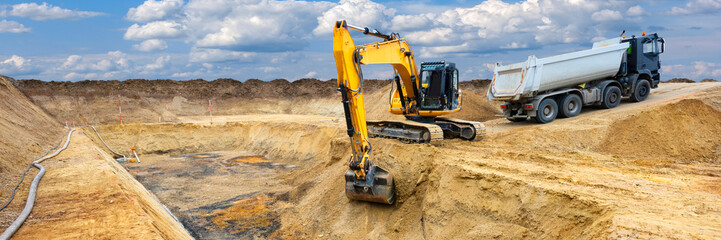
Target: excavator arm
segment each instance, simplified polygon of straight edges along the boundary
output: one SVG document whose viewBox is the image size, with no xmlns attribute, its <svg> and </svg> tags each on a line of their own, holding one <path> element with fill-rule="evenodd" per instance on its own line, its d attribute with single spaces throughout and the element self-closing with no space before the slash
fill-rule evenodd
<svg viewBox="0 0 721 240">
<path fill-rule="evenodd" d="M 372 62 L 392 64 L 398 73 L 409 77 L 417 74 L 412 67 L 413 59 L 405 57 L 405 53 L 400 52 L 401 47 L 400 41 L 391 36 L 382 34 L 377 31 L 372 32 L 368 29 L 350 26 L 344 21 L 340 21 L 335 24 L 333 31 L 333 52 L 336 63 L 338 76 L 337 85 L 342 97 L 347 128 L 347 134 L 350 138 L 352 149 L 352 154 L 349 160 L 349 170 L 345 173 L 346 187 L 346 194 L 349 199 L 392 204 L 395 199 L 393 178 L 389 172 L 373 164 L 369 157 L 372 150 L 368 135 L 363 94 L 363 80 L 360 65 Z M 348 30 L 348 28 L 361 31 L 367 34 L 385 39 L 385 41 L 367 45 L 356 46 Z M 410 61 L 404 63 L 402 59 L 409 59 Z"/>
</svg>

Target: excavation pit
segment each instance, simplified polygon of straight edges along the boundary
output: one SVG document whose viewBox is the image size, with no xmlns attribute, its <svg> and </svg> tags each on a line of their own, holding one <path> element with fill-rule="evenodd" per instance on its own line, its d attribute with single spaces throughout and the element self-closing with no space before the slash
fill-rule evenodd
<svg viewBox="0 0 721 240">
<path fill-rule="evenodd" d="M 378 146 L 374 154 L 402 180 L 397 183 L 399 202 L 392 206 L 350 201 L 343 194 L 342 172 L 348 167 L 344 161 L 349 153 L 342 127 L 335 123 L 285 123 L 246 122 L 234 124 L 208 126 L 189 124 L 106 126 L 102 129 L 111 145 L 136 144 L 144 162 L 123 164 L 144 185 L 153 192 L 181 221 L 194 237 L 204 239 L 267 238 L 297 236 L 316 236 L 320 233 L 332 238 L 351 234 L 349 226 L 356 224 L 358 218 L 375 220 L 360 226 L 377 230 L 366 234 L 370 239 L 385 236 L 392 238 L 443 238 L 455 236 L 493 235 L 519 237 L 574 237 L 597 234 L 607 227 L 603 222 L 608 210 L 591 201 L 579 200 L 558 191 L 494 174 L 480 174 L 455 165 L 455 159 L 433 158 L 449 150 L 425 145 L 409 145 L 386 139 L 373 139 L 372 144 Z M 482 229 L 477 226 L 487 226 L 494 230 Z M 451 156 L 470 154 L 464 151 Z M 452 211 L 454 218 L 445 216 Z M 457 235 L 466 231 L 470 235 Z"/>
<path fill-rule="evenodd" d="M 279 180 L 293 168 L 281 163 L 275 163 L 272 159 L 242 151 L 216 151 L 207 153 L 167 154 L 144 154 L 142 163 L 127 163 L 123 164 L 135 178 L 154 193 L 174 214 L 194 237 L 200 239 L 227 239 L 250 238 L 260 239 L 267 238 L 280 227 L 279 214 L 276 209 L 277 196 L 286 196 L 291 187 Z"/>
</svg>

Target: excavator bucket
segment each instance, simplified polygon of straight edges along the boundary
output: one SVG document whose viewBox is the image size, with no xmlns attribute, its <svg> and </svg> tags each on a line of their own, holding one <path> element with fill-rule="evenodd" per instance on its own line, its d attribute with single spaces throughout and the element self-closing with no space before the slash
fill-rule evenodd
<svg viewBox="0 0 721 240">
<path fill-rule="evenodd" d="M 374 202 L 388 204 L 393 204 L 395 197 L 394 181 L 392 175 L 387 171 L 378 166 L 372 165 L 370 167 L 365 180 L 361 180 L 357 179 L 355 174 L 352 170 L 348 170 L 345 174 L 346 186 L 346 196 L 350 199 L 362 201 Z"/>
</svg>

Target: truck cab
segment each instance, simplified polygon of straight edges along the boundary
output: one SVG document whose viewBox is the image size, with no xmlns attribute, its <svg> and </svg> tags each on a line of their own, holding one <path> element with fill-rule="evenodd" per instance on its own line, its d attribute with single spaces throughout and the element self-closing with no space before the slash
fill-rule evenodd
<svg viewBox="0 0 721 240">
<path fill-rule="evenodd" d="M 626 59 L 620 70 L 619 75 L 624 76 L 619 79 L 625 89 L 624 95 L 633 90 L 632 87 L 638 78 L 643 78 L 649 80 L 651 87 L 656 88 L 660 81 L 660 75 L 659 70 L 661 66 L 659 56 L 665 49 L 665 43 L 664 39 L 659 37 L 657 33 L 646 35 L 645 33 L 639 37 L 634 36 L 622 40 L 621 42 L 628 42 L 630 45 L 626 55 Z"/>
<path fill-rule="evenodd" d="M 421 81 L 419 91 L 421 98 L 420 110 L 450 110 L 455 109 L 459 106 L 458 71 L 454 63 L 442 61 L 438 62 L 422 62 L 421 65 L 420 77 Z"/>
</svg>

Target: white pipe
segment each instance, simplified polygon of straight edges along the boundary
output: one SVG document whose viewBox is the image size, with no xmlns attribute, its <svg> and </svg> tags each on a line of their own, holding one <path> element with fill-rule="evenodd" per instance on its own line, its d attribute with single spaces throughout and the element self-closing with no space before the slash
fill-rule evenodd
<svg viewBox="0 0 721 240">
<path fill-rule="evenodd" d="M 100 135 L 96 128 L 94 126 L 90 125 L 89 127 L 90 127 L 94 130 L 98 137 L 105 146 L 113 153 L 120 156 L 124 156 L 122 157 L 127 160 L 126 156 L 122 154 L 116 152 L 111 149 Z M 136 157 L 137 159 L 137 156 Z M 139 162 L 139 159 L 138 160 Z"/>
<path fill-rule="evenodd" d="M 7 240 L 17 231 L 27 218 L 31 212 L 35 201 L 37 188 L 39 183 L 45 172 L 45 168 L 39 164 L 47 159 L 57 156 L 59 153 L 67 148 L 69 144 L 71 136 L 75 129 L 71 129 L 68 134 L 67 139 L 63 147 L 59 149 L 54 153 L 50 155 L 45 156 L 33 162 L 32 165 L 40 170 L 34 179 L 31 185 L 25 207 L 23 210 L 13 223 L 0 235 L 0 240 Z"/>
</svg>

